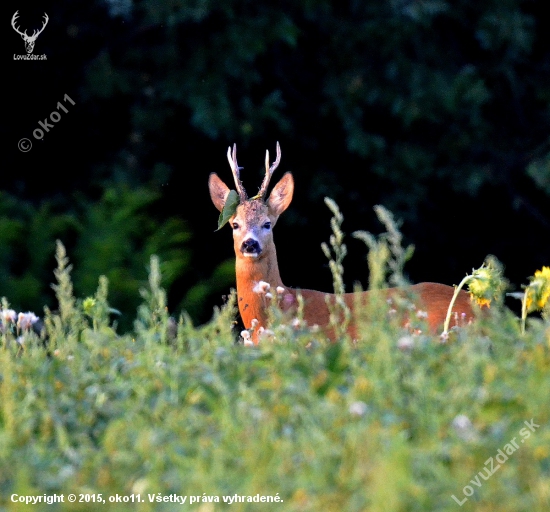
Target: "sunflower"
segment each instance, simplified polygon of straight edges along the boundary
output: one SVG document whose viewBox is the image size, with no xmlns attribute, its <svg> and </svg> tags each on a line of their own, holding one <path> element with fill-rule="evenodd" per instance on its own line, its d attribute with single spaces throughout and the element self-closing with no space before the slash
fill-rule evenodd
<svg viewBox="0 0 550 512">
<path fill-rule="evenodd" d="M 501 300 L 503 291 L 507 285 L 507 281 L 503 278 L 502 267 L 499 261 L 494 256 L 488 256 L 482 266 L 477 269 L 473 269 L 472 274 L 468 275 L 455 287 L 455 291 L 449 305 L 446 317 L 444 324 L 443 339 L 448 336 L 448 332 L 453 306 L 460 290 L 463 286 L 468 285 L 468 289 L 471 299 L 477 302 L 478 306 L 490 306 L 492 300 Z"/>
<path fill-rule="evenodd" d="M 537 310 L 542 310 L 545 306 L 550 298 L 550 267 L 545 266 L 540 270 L 536 271 L 533 277 L 531 278 L 530 283 L 526 288 L 525 295 L 526 310 L 528 313 Z"/>
<path fill-rule="evenodd" d="M 505 286 L 502 274 L 502 268 L 499 262 L 494 257 L 488 257 L 485 263 L 478 270 L 473 270 L 471 275 L 467 277 L 468 290 L 472 300 L 475 300 L 479 306 L 485 306 L 490 307 L 491 301 L 500 297 L 502 291 Z"/>
</svg>

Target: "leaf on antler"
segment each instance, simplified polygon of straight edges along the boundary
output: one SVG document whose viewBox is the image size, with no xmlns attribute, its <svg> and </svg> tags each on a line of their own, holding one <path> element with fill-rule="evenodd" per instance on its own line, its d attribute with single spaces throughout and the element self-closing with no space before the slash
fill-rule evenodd
<svg viewBox="0 0 550 512">
<path fill-rule="evenodd" d="M 230 190 L 218 220 L 218 227 L 216 231 L 221 229 L 229 220 L 235 213 L 240 201 L 238 193 L 234 190 Z"/>
</svg>

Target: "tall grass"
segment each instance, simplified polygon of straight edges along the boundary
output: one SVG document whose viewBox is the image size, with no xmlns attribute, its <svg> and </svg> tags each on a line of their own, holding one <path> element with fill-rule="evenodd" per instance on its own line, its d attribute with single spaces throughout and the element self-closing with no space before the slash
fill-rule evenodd
<svg viewBox="0 0 550 512">
<path fill-rule="evenodd" d="M 236 312 L 234 292 L 206 326 L 195 326 L 184 313 L 177 321 L 168 314 L 159 261 L 152 257 L 148 285 L 143 290 L 133 333 L 117 334 L 108 303 L 108 282 L 101 277 L 96 295 L 82 300 L 73 297 L 69 263 L 62 245 L 58 244 L 55 288 L 59 304 L 57 311 L 45 311 L 43 333 L 30 333 L 17 343 L 8 329 L 3 328 L 0 355 L 0 510 L 197 510 L 202 512 L 226 509 L 222 496 L 279 496 L 281 503 L 232 503 L 233 510 L 338 511 L 454 511 L 458 510 L 547 511 L 550 505 L 550 409 L 547 398 L 550 387 L 550 323 L 531 318 L 522 337 L 518 319 L 499 304 L 475 324 L 460 329 L 450 343 L 441 344 L 438 337 L 414 336 L 393 324 L 381 322 L 363 326 L 362 342 L 328 344 L 313 332 L 287 327 L 252 349 L 235 343 L 233 324 Z M 489 479 L 471 484 L 488 460 L 515 437 L 520 445 Z M 55 494 L 65 495 L 65 503 L 27 505 L 12 501 L 12 496 Z M 149 496 L 187 495 L 187 504 L 149 502 Z M 67 502 L 68 494 L 101 496 L 107 503 Z M 523 444 L 519 432 L 531 418 L 539 426 Z M 145 500 L 140 503 L 109 503 L 109 497 L 133 495 Z M 398 274 L 403 268 L 398 265 L 389 271 Z M 189 505 L 190 496 L 200 497 L 196 503 Z M 388 254 L 406 254 L 394 248 Z M 221 503 L 205 501 L 208 496 Z"/>
</svg>

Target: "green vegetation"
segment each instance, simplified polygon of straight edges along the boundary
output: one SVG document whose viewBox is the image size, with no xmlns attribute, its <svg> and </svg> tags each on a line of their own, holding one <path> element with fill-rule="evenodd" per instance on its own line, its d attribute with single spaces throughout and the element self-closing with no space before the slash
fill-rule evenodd
<svg viewBox="0 0 550 512">
<path fill-rule="evenodd" d="M 547 265 L 547 247 L 541 241 L 550 239 L 548 208 L 550 194 L 550 47 L 547 34 L 547 3 L 542 0 L 407 0 L 346 2 L 299 0 L 274 2 L 183 0 L 56 0 L 55 9 L 32 3 L 19 8 L 20 26 L 32 33 L 47 12 L 51 22 L 37 41 L 35 53 L 45 53 L 49 60 L 26 67 L 19 61 L 6 61 L 6 98 L 22 108 L 7 109 L 0 131 L 7 147 L 0 200 L 0 292 L 19 308 L 36 310 L 54 301 L 49 288 L 54 240 L 63 239 L 75 265 L 75 294 L 91 295 L 101 273 L 109 277 L 111 304 L 122 312 L 119 324 L 130 328 L 150 255 L 159 255 L 171 311 L 185 307 L 195 323 L 205 322 L 233 277 L 222 262 L 230 252 L 209 251 L 216 212 L 209 204 L 206 185 L 210 171 L 230 177 L 225 152 L 235 142 L 240 150 L 243 182 L 250 191 L 260 184 L 263 155 L 279 140 L 282 148 L 281 172 L 292 171 L 296 181 L 296 199 L 282 220 L 289 238 L 299 238 L 312 260 L 284 271 L 286 281 L 307 288 L 316 283 L 324 255 L 314 249 L 324 236 L 318 230 L 324 195 L 346 205 L 346 215 L 357 230 L 375 222 L 371 206 L 380 203 L 405 221 L 405 243 L 415 242 L 417 256 L 408 269 L 414 281 L 432 280 L 453 284 L 491 251 L 505 266 L 508 278 L 518 284 L 531 270 Z M 39 142 L 31 134 L 67 94 L 75 103 Z M 360 263 L 348 258 L 345 284 L 350 291 Z M 8 52 L 23 52 L 21 37 L 9 27 Z M 32 138 L 33 150 L 21 154 L 16 145 L 23 136 Z M 497 226 L 509 226 L 511 236 L 503 237 Z M 320 288 L 329 290 L 329 275 Z"/>
<path fill-rule="evenodd" d="M 452 329 L 446 343 L 437 336 L 410 333 L 380 314 L 362 328 L 362 341 L 329 344 L 319 335 L 273 311 L 272 335 L 254 348 L 242 346 L 232 329 L 236 312 L 234 293 L 205 326 L 196 327 L 184 313 L 176 324 L 168 314 L 158 258 L 150 259 L 149 284 L 143 290 L 132 334 L 117 335 L 110 318 L 107 278 L 100 278 L 96 294 L 82 300 L 74 297 L 68 260 L 63 246 L 58 242 L 55 292 L 58 304 L 56 311 L 46 310 L 41 334 L 4 319 L 0 350 L 0 510 L 195 510 L 204 512 L 224 509 L 223 496 L 270 496 L 282 499 L 277 503 L 232 503 L 232 510 L 345 511 L 454 511 L 458 510 L 547 511 L 550 504 L 550 411 L 547 396 L 550 385 L 550 322 L 545 319 L 529 318 L 523 335 L 519 319 L 497 302 L 475 324 Z M 29 505 L 11 502 L 11 495 L 64 494 L 66 503 Z M 395 247 L 370 258 L 371 274 L 386 274 L 377 267 L 405 253 Z M 376 248 L 398 239 L 391 216 L 383 215 L 390 232 L 370 241 Z M 334 237 L 330 246 L 339 259 L 330 266 L 336 283 L 341 272 L 341 238 Z M 187 496 L 187 504 L 149 502 L 159 494 Z M 108 503 L 116 495 L 140 497 L 143 503 Z M 107 503 L 78 502 L 80 494 L 97 497 Z M 77 503 L 66 502 L 70 492 L 76 495 Z M 339 212 L 334 203 L 329 204 L 336 218 Z M 337 218 L 332 230 L 341 229 Z M 395 260 L 394 272 L 402 272 Z"/>
</svg>

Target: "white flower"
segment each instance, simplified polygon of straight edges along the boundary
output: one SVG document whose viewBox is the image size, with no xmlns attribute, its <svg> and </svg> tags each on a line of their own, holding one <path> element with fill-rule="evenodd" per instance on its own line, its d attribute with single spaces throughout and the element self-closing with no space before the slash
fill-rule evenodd
<svg viewBox="0 0 550 512">
<path fill-rule="evenodd" d="M 473 427 L 473 425 L 471 421 L 466 415 L 462 414 L 460 414 L 455 417 L 452 422 L 452 425 L 457 431 L 469 429 Z"/>
<path fill-rule="evenodd" d="M 251 339 L 250 338 L 250 332 L 247 330 L 242 330 L 240 334 L 244 341 Z"/>
<path fill-rule="evenodd" d="M 15 323 L 17 317 L 17 313 L 12 309 L 5 309 L 7 310 L 2 310 L 1 315 L 2 323 L 4 324 L 11 323 Z"/>
<path fill-rule="evenodd" d="M 18 316 L 17 327 L 23 330 L 29 330 L 35 322 L 36 323 L 40 319 L 33 312 L 29 312 L 25 313 L 20 312 Z"/>
<path fill-rule="evenodd" d="M 260 327 L 258 331 L 258 336 L 261 338 L 267 338 L 274 337 L 275 333 L 270 329 L 266 329 L 262 327 Z"/>
<path fill-rule="evenodd" d="M 416 314 L 417 318 L 421 319 L 425 319 L 428 318 L 428 313 L 426 311 L 418 310 Z"/>
<path fill-rule="evenodd" d="M 284 293 L 285 289 L 283 287 L 279 286 L 277 286 L 276 291 L 278 295 L 282 295 Z"/>
<path fill-rule="evenodd" d="M 368 408 L 367 404 L 361 401 L 357 401 L 350 404 L 349 409 L 350 414 L 354 415 L 355 416 L 362 416 L 367 412 Z"/>
<path fill-rule="evenodd" d="M 255 284 L 253 288 L 253 292 L 259 294 L 264 294 L 270 291 L 270 284 L 264 281 L 259 281 L 259 282 Z"/>
<path fill-rule="evenodd" d="M 296 329 L 300 328 L 301 324 L 301 323 L 300 319 L 296 318 L 294 318 L 291 322 L 292 327 L 295 329 Z"/>
<path fill-rule="evenodd" d="M 460 438 L 465 441 L 473 441 L 478 438 L 478 434 L 470 419 L 464 414 L 460 414 L 455 417 L 452 422 L 453 427 Z"/>
<path fill-rule="evenodd" d="M 254 329 L 258 326 L 259 322 L 256 318 L 253 318 L 251 321 L 251 328 Z"/>
<path fill-rule="evenodd" d="M 265 297 L 268 299 L 272 299 L 273 295 L 269 292 L 267 292 L 266 294 L 265 292 Z"/>
<path fill-rule="evenodd" d="M 406 350 L 411 350 L 414 346 L 414 340 L 412 336 L 403 336 L 398 340 L 397 345 L 397 347 L 401 350 L 405 351 Z"/>
</svg>

